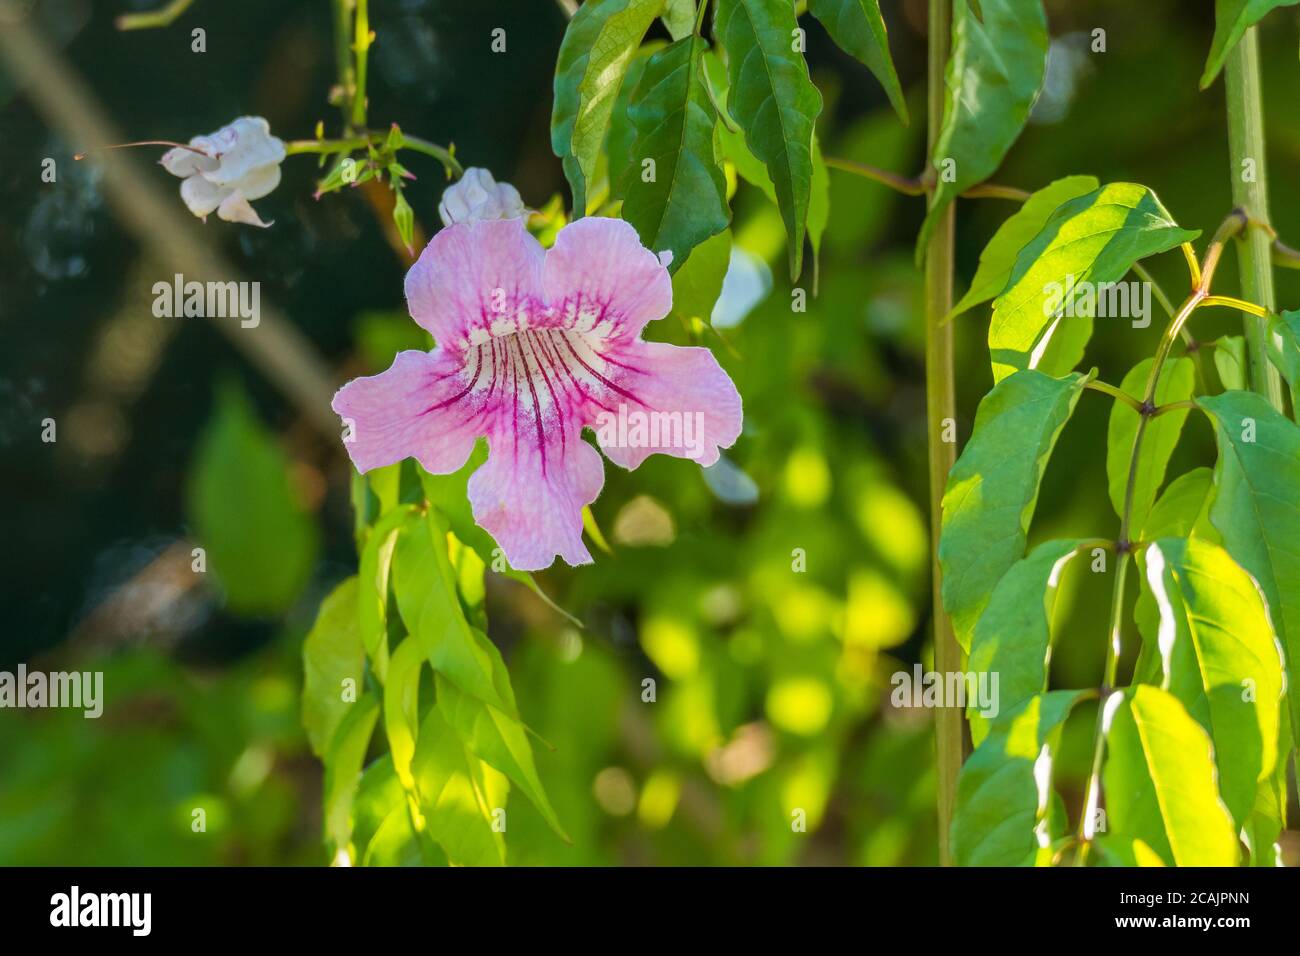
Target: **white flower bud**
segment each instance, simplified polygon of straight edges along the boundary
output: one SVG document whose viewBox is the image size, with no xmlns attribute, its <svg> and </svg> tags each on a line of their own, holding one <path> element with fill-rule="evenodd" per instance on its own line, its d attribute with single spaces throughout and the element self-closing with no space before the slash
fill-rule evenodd
<svg viewBox="0 0 1300 956">
<path fill-rule="evenodd" d="M 509 183 L 497 183 L 489 171 L 483 168 L 472 167 L 465 170 L 460 180 L 445 189 L 439 207 L 439 214 L 445 226 L 460 222 L 502 219 L 512 219 L 524 215 L 527 211 L 517 190 Z"/>
</svg>

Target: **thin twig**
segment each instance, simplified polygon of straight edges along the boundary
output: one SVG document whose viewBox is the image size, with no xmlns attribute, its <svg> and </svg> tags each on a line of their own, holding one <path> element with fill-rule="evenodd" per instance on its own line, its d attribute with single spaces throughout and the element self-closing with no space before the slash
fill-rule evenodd
<svg viewBox="0 0 1300 956">
<path fill-rule="evenodd" d="M 117 30 L 124 31 L 143 29 L 159 28 L 168 26 L 181 16 L 192 4 L 194 0 L 172 0 L 159 10 L 120 15 L 114 20 Z"/>
</svg>

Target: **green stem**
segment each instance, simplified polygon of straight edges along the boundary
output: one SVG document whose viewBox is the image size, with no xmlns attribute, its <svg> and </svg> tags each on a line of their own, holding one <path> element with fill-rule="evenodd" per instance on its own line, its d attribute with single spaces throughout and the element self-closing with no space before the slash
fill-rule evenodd
<svg viewBox="0 0 1300 956">
<path fill-rule="evenodd" d="M 1255 222 L 1267 227 L 1246 229 L 1238 242 L 1240 282 L 1244 298 L 1262 305 L 1271 313 L 1277 311 L 1272 273 L 1267 180 L 1257 28 L 1251 27 L 1228 55 L 1225 71 L 1233 202 Z M 1269 360 L 1267 351 L 1268 329 L 1267 319 L 1246 315 L 1243 320 L 1250 385 L 1279 411 L 1283 409 L 1283 395 L 1279 373 Z M 1253 176 L 1246 174 L 1249 165 L 1253 165 Z"/>
<path fill-rule="evenodd" d="M 330 154 L 340 152 L 350 152 L 364 147 L 368 144 L 376 141 L 373 136 L 362 136 L 333 140 L 303 140 L 289 141 L 285 143 L 286 155 L 313 154 Z"/>
<path fill-rule="evenodd" d="M 192 4 L 194 0 L 173 0 L 158 10 L 153 11 L 121 15 L 114 21 L 117 29 L 123 31 L 164 27 L 168 26 L 183 14 Z"/>
<path fill-rule="evenodd" d="M 403 132 L 402 136 L 404 147 L 423 153 L 439 160 L 453 178 L 459 178 L 463 173 L 463 168 L 450 150 L 432 142 L 421 138 L 412 136 Z"/>
<path fill-rule="evenodd" d="M 1207 256 L 1207 267 L 1203 269 L 1201 286 L 1190 295 L 1171 320 L 1160 341 L 1145 388 L 1143 401 L 1139 406 L 1139 419 L 1130 456 L 1117 550 L 1117 564 L 1112 596 L 1102 690 L 1094 733 L 1092 762 L 1078 829 L 1079 850 L 1075 858 L 1076 865 L 1085 865 L 1094 833 L 1091 824 L 1100 798 L 1100 776 L 1106 743 L 1105 726 L 1106 702 L 1115 686 L 1119 658 L 1122 652 L 1122 633 L 1125 592 L 1129 560 L 1134 549 L 1132 522 L 1138 468 L 1143 441 L 1148 424 L 1153 415 L 1143 409 L 1155 410 L 1155 398 L 1162 370 L 1175 341 L 1193 312 L 1202 303 L 1213 275 L 1222 241 L 1217 236 Z"/>
<path fill-rule="evenodd" d="M 375 132 L 334 140 L 318 139 L 289 141 L 285 145 L 286 155 L 313 154 L 328 154 L 350 152 L 386 142 L 388 134 Z M 450 150 L 437 144 L 402 132 L 402 148 L 407 148 L 430 156 L 440 161 L 452 178 L 459 178 L 463 173 L 463 169 Z"/>
<path fill-rule="evenodd" d="M 353 32 L 353 13 L 355 0 L 333 0 L 336 72 L 341 99 L 339 103 L 345 124 L 349 124 L 356 85 L 355 68 L 351 48 L 351 40 Z"/>
<path fill-rule="evenodd" d="M 926 384 L 929 463 L 932 592 L 935 670 L 942 673 L 962 670 L 961 650 L 942 602 L 942 585 L 938 551 L 942 522 L 942 500 L 947 478 L 956 457 L 955 443 L 944 441 L 945 422 L 955 421 L 953 354 L 953 324 L 943 322 L 953 303 L 954 247 L 954 207 L 951 203 L 939 218 L 928 243 L 925 266 L 926 338 Z M 949 837 L 956 796 L 957 781 L 964 755 L 962 713 L 959 708 L 938 708 L 936 714 L 937 798 L 940 864 L 952 865 Z M 927 92 L 928 153 L 932 154 L 941 127 L 945 96 L 945 71 L 950 38 L 951 0 L 929 0 Z"/>
<path fill-rule="evenodd" d="M 1142 408 L 1141 403 L 1123 390 L 1107 383 L 1095 379 L 1087 382 L 1085 388 L 1105 394 L 1128 405 L 1136 411 L 1140 412 Z"/>
<path fill-rule="evenodd" d="M 353 52 L 355 53 L 356 73 L 356 86 L 352 100 L 351 123 L 354 127 L 362 128 L 366 127 L 367 107 L 366 90 L 367 86 L 368 49 L 371 43 L 371 34 L 368 17 L 368 0 L 355 0 L 356 8 Z"/>
</svg>

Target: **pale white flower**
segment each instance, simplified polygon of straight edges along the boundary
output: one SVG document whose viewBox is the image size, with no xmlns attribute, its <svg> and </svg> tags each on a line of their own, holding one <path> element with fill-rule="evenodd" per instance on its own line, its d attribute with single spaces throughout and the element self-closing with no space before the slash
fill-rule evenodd
<svg viewBox="0 0 1300 956">
<path fill-rule="evenodd" d="M 192 138 L 189 145 L 200 152 L 177 147 L 165 153 L 160 162 L 172 174 L 183 178 L 180 195 L 192 213 L 204 219 L 215 210 L 221 220 L 266 227 L 272 224 L 263 222 L 248 201 L 267 196 L 279 184 L 281 176 L 280 165 L 286 157 L 284 142 L 270 134 L 268 121 L 260 117 L 247 116 L 239 118 L 212 134 Z"/>
<path fill-rule="evenodd" d="M 527 211 L 517 190 L 509 183 L 497 183 L 486 168 L 472 167 L 465 170 L 460 180 L 445 189 L 439 207 L 439 213 L 444 225 L 468 221 L 511 219 L 524 215 Z"/>
</svg>

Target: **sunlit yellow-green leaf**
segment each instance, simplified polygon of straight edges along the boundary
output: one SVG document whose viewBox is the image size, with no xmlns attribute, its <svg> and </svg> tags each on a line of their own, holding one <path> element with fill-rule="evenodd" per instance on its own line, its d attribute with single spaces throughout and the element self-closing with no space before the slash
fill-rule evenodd
<svg viewBox="0 0 1300 956">
<path fill-rule="evenodd" d="M 1231 816 L 1219 795 L 1210 737 L 1172 694 L 1151 685 L 1138 685 L 1109 698 L 1105 703 L 1107 757 L 1103 775 L 1108 835 L 1142 840 L 1170 866 L 1235 866 L 1239 857 L 1238 839 Z"/>
</svg>

